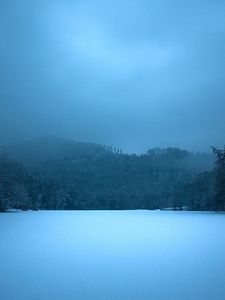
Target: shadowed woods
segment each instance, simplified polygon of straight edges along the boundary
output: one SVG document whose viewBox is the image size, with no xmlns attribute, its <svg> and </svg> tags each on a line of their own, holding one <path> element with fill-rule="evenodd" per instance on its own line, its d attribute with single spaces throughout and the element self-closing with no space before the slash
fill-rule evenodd
<svg viewBox="0 0 225 300">
<path fill-rule="evenodd" d="M 122 150 L 96 144 L 80 143 L 69 140 L 48 136 L 44 136 L 33 140 L 6 147 L 2 151 L 0 162 L 0 207 L 2 211 L 12 208 L 25 210 L 30 209 L 64 209 L 68 210 L 79 209 L 160 209 L 170 208 L 177 210 L 224 210 L 225 183 L 224 150 L 212 148 L 215 155 L 206 153 L 192 153 L 178 148 L 156 149 L 150 149 L 146 154 L 140 155 L 123 154 Z"/>
</svg>

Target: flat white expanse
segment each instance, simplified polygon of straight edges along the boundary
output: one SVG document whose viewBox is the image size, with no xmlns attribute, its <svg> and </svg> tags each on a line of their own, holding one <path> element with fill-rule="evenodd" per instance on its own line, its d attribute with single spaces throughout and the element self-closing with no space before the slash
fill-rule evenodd
<svg viewBox="0 0 225 300">
<path fill-rule="evenodd" d="M 225 300 L 225 214 L 189 212 L 131 211 L 43 211 L 39 212 L 5 213 L 0 214 L 0 300 L 7 300 L 151 300 Z"/>
</svg>

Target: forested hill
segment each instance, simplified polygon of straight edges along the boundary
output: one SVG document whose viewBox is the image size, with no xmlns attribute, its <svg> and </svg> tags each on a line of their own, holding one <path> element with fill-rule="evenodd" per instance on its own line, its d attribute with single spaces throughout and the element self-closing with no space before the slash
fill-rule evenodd
<svg viewBox="0 0 225 300">
<path fill-rule="evenodd" d="M 107 152 L 111 152 L 114 150 L 110 147 L 104 147 L 101 145 L 90 143 L 78 142 L 71 140 L 53 136 L 46 136 L 48 135 L 38 137 L 32 140 L 28 140 L 23 142 L 8 146 L 3 147 L 2 150 L 10 159 L 29 165 L 37 166 L 38 165 L 50 161 L 72 160 L 74 159 L 94 157 L 105 154 Z"/>
<path fill-rule="evenodd" d="M 213 195 L 213 175 L 212 171 L 214 159 L 213 155 L 204 153 L 192 153 L 177 148 L 157 149 L 151 149 L 144 155 L 133 155 L 123 154 L 121 150 L 106 146 L 84 143 L 48 136 L 44 136 L 37 139 L 6 147 L 2 150 L 0 182 L 2 210 L 7 202 L 7 208 L 15 206 L 15 199 L 26 198 L 21 206 L 17 200 L 16 207 L 51 209 L 136 209 L 140 208 L 153 209 L 174 206 L 179 207 L 186 206 L 190 209 L 210 209 Z M 194 187 L 197 196 L 189 197 Z M 199 186 L 203 190 L 199 196 L 198 192 Z M 199 182 L 195 187 L 195 181 Z"/>
</svg>

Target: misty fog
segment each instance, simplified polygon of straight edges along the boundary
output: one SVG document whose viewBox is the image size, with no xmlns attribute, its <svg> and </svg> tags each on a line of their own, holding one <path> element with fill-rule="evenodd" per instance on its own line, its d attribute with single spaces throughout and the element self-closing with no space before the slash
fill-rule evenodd
<svg viewBox="0 0 225 300">
<path fill-rule="evenodd" d="M 193 1 L 183 2 L 175 0 L 169 2 L 140 0 L 90 1 L 57 1 L 45 0 L 38 1 L 15 0 L 0 2 L 0 145 L 8 144 L 46 134 L 55 135 L 80 141 L 100 143 L 122 148 L 128 152 L 144 153 L 150 147 L 163 147 L 174 146 L 196 151 L 210 151 L 210 145 L 222 146 L 225 127 L 225 94 L 224 85 L 225 67 L 224 42 L 225 38 L 224 21 L 225 1 Z"/>
</svg>

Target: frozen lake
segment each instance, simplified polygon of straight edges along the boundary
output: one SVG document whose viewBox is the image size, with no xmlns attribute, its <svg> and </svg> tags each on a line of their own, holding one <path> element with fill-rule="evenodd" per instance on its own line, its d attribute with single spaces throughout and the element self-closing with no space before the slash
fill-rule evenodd
<svg viewBox="0 0 225 300">
<path fill-rule="evenodd" d="M 0 299 L 7 300 L 151 300 L 225 300 L 225 214 L 189 212 L 131 211 L 44 211 L 42 212 L 5 213 L 0 214 Z"/>
</svg>

